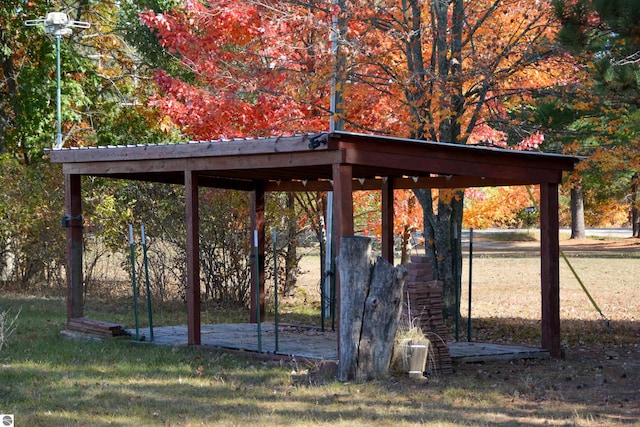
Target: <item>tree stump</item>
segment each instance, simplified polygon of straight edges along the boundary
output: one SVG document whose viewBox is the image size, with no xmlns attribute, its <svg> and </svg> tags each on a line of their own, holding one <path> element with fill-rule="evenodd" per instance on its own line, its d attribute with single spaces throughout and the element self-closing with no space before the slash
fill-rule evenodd
<svg viewBox="0 0 640 427">
<path fill-rule="evenodd" d="M 354 236 L 352 237 L 342 237 L 340 241 L 340 253 L 337 259 L 337 265 L 340 283 L 340 302 L 339 323 L 340 327 L 339 346 L 339 364 L 338 377 L 341 382 L 355 379 L 357 364 L 357 357 L 365 302 L 368 291 L 371 273 L 371 238 Z"/>
<path fill-rule="evenodd" d="M 338 377 L 341 381 L 364 381 L 384 377 L 388 372 L 393 349 L 393 344 L 401 311 L 403 282 L 407 271 L 400 267 L 395 268 L 380 256 L 372 267 L 371 260 L 371 238 L 354 236 L 342 238 L 340 244 L 340 254 L 337 261 L 340 278 L 340 359 Z"/>
</svg>

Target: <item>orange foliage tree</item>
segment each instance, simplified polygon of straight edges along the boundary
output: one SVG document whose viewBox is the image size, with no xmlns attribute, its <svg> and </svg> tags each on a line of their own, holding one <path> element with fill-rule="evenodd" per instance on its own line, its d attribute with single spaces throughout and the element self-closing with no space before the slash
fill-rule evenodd
<svg viewBox="0 0 640 427">
<path fill-rule="evenodd" d="M 421 236 L 421 230 L 423 211 L 414 193 L 408 190 L 394 190 L 394 233 L 397 245 L 400 249 L 400 263 L 407 263 L 411 250 L 424 244 L 424 240 Z M 381 192 L 359 191 L 354 193 L 354 198 L 356 231 L 380 240 L 382 235 L 382 227 L 380 206 L 381 202 Z"/>
<path fill-rule="evenodd" d="M 524 185 L 516 187 L 505 187 L 474 189 L 467 189 L 465 193 L 465 211 L 464 226 L 476 229 L 482 229 L 491 227 L 506 228 L 519 228 L 531 226 L 533 221 L 538 219 L 535 207 L 539 202 L 539 191 L 537 187 L 527 189 Z"/>
<path fill-rule="evenodd" d="M 528 133 L 516 125 L 514 133 L 496 132 L 494 124 L 511 121 L 510 113 L 541 88 L 565 84 L 570 76 L 570 59 L 557 51 L 554 38 L 558 27 L 549 3 L 518 0 L 466 1 L 381 0 L 373 3 L 365 0 L 313 1 L 225 1 L 187 1 L 182 8 L 163 14 L 145 12 L 140 18 L 157 33 L 163 46 L 192 71 L 189 82 L 159 70 L 155 78 L 163 91 L 154 101 L 192 137 L 198 139 L 322 130 L 327 128 L 332 77 L 340 96 L 337 110 L 346 130 L 370 131 L 414 138 L 457 143 L 482 143 L 536 148 L 543 139 L 541 133 Z M 438 277 L 444 281 L 446 313 L 453 314 L 455 288 L 460 280 L 454 276 L 454 263 L 462 261 L 453 237 L 461 232 L 464 192 L 416 191 L 415 195 L 423 212 L 424 237 L 431 243 L 426 251 L 438 268 Z M 335 56 L 331 49 L 331 34 L 338 43 Z"/>
</svg>

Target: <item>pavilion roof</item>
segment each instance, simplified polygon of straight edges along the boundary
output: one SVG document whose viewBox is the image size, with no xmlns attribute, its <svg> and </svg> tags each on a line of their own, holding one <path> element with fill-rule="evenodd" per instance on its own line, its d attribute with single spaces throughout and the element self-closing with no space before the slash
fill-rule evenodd
<svg viewBox="0 0 640 427">
<path fill-rule="evenodd" d="M 224 188 L 251 189 L 257 181 L 265 183 L 267 191 L 331 190 L 332 165 L 347 164 L 353 167 L 354 190 L 379 188 L 383 179 L 393 179 L 393 188 L 448 188 L 549 183 L 561 183 L 563 171 L 571 171 L 580 159 L 575 156 L 436 142 L 345 132 L 334 132 L 302 135 L 164 144 L 52 149 L 49 153 L 51 162 L 62 164 L 64 173 L 180 184 L 184 183 L 184 172 L 197 171 L 199 185 Z"/>
</svg>

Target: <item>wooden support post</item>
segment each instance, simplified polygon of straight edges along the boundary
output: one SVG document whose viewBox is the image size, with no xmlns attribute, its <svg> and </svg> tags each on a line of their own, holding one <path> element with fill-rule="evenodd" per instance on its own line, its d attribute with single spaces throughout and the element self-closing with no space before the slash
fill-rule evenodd
<svg viewBox="0 0 640 427">
<path fill-rule="evenodd" d="M 352 169 L 352 165 L 334 164 L 332 173 L 333 177 L 334 203 L 334 217 L 335 231 L 334 235 L 337 236 L 339 242 L 339 237 L 346 236 L 352 236 L 354 232 L 353 217 L 353 198 Z M 339 252 L 339 243 L 336 247 L 336 256 Z"/>
<path fill-rule="evenodd" d="M 250 298 L 250 323 L 257 323 L 257 314 L 258 308 L 256 298 L 257 289 L 256 274 L 258 275 L 260 287 L 260 321 L 265 321 L 265 198 L 264 183 L 259 182 L 252 193 L 251 204 L 251 233 L 252 249 L 254 245 L 253 238 L 254 229 L 258 231 L 258 272 L 256 269 L 255 255 L 253 249 L 251 255 L 251 275 Z"/>
<path fill-rule="evenodd" d="M 542 183 L 540 187 L 540 218 L 541 240 L 541 267 L 542 317 L 542 347 L 550 352 L 551 357 L 560 357 L 560 303 L 559 280 L 559 262 L 560 250 L 559 246 L 558 185 L 554 183 Z"/>
<path fill-rule="evenodd" d="M 67 291 L 67 320 L 83 317 L 83 297 L 84 293 L 83 286 L 83 231 L 81 185 L 81 176 L 65 174 L 65 208 L 66 212 L 63 222 L 66 228 L 66 269 Z"/>
<path fill-rule="evenodd" d="M 382 181 L 381 202 L 381 217 L 382 235 L 381 250 L 382 258 L 393 264 L 394 262 L 394 195 L 392 183 L 392 179 L 388 177 Z"/>
<path fill-rule="evenodd" d="M 185 171 L 185 199 L 186 243 L 187 285 L 188 345 L 200 345 L 201 341 L 200 278 L 199 243 L 199 213 L 198 178 L 195 172 L 191 171 Z"/>
<path fill-rule="evenodd" d="M 353 213 L 353 185 L 352 181 L 353 173 L 351 165 L 339 164 L 332 165 L 333 189 L 334 193 L 333 200 L 334 242 L 335 256 L 338 257 L 340 253 L 340 241 L 342 236 L 353 236 L 354 232 Z M 338 320 L 336 327 L 337 336 L 340 336 L 341 303 L 340 298 L 341 293 L 340 288 L 340 278 L 335 276 L 336 316 Z M 338 339 L 338 347 L 340 346 L 339 337 Z"/>
</svg>

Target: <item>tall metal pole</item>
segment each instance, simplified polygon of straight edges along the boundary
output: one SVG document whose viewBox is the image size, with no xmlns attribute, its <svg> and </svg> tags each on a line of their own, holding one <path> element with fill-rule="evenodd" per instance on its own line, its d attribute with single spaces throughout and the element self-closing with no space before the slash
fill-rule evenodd
<svg viewBox="0 0 640 427">
<path fill-rule="evenodd" d="M 274 228 L 272 236 L 273 245 L 274 275 L 274 308 L 275 314 L 274 318 L 275 330 L 275 352 L 277 353 L 279 350 L 279 326 L 278 287 L 278 281 L 277 254 L 277 230 Z"/>
<path fill-rule="evenodd" d="M 467 326 L 467 341 L 470 342 L 472 341 L 471 331 L 472 313 L 472 272 L 473 250 L 473 228 L 470 228 L 469 233 L 469 268 L 468 291 L 468 303 Z"/>
<path fill-rule="evenodd" d="M 457 252 L 458 246 L 458 238 L 457 225 L 454 220 L 453 224 L 453 232 L 454 248 L 452 256 L 453 260 L 453 271 L 455 286 L 455 341 L 458 342 L 459 340 L 460 318 L 460 298 L 461 288 L 460 277 L 459 273 Z"/>
<path fill-rule="evenodd" d="M 90 27 L 89 22 L 70 20 L 65 12 L 49 12 L 45 18 L 33 19 L 25 21 L 25 25 L 30 26 L 45 26 L 45 34 L 52 34 L 56 40 L 55 46 L 56 54 L 56 82 L 57 130 L 56 135 L 55 148 L 62 148 L 61 113 L 61 86 L 60 41 L 62 36 L 72 34 L 72 28 L 81 28 L 86 29 Z"/>
<path fill-rule="evenodd" d="M 258 232 L 257 228 L 254 232 L 254 245 L 256 280 L 256 310 L 257 328 L 258 348 L 258 352 L 261 353 L 262 351 L 262 336 L 261 317 L 260 306 L 261 302 L 260 293 L 260 276 L 259 272 L 260 270 L 259 253 Z M 277 274 L 277 271 L 274 273 Z"/>
<path fill-rule="evenodd" d="M 344 111 L 339 106 L 342 99 L 342 85 L 337 83 L 342 83 L 343 76 L 342 74 L 344 57 L 340 54 L 339 46 L 341 34 L 341 27 L 337 14 L 332 18 L 331 43 L 331 50 L 335 61 L 335 65 L 331 79 L 330 115 L 329 132 L 344 131 L 344 119 L 338 115 Z M 326 238 L 327 244 L 325 258 L 325 269 L 323 294 L 324 300 L 321 302 L 323 319 L 332 316 L 332 326 L 334 323 L 335 309 L 333 306 L 335 299 L 333 292 L 335 281 L 335 267 L 332 253 L 335 243 L 333 229 L 333 193 L 331 190 L 327 195 L 326 232 Z M 344 7 L 343 0 L 334 0 L 334 5 Z M 324 331 L 324 322 L 322 322 L 322 328 Z"/>
<path fill-rule="evenodd" d="M 60 49 L 60 45 L 61 35 L 55 35 L 56 43 L 56 84 L 57 90 L 56 94 L 57 118 L 57 126 L 56 141 L 55 148 L 61 148 L 62 146 L 61 115 L 61 72 Z"/>
</svg>

